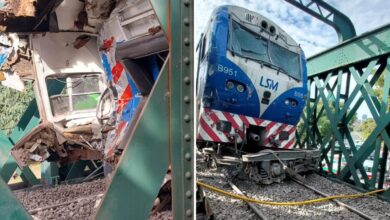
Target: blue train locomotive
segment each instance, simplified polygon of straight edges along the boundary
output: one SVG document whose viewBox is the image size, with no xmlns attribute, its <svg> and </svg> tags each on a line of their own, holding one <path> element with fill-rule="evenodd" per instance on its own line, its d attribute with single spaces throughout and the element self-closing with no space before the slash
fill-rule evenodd
<svg viewBox="0 0 390 220">
<path fill-rule="evenodd" d="M 296 126 L 304 108 L 307 95 L 307 76 L 305 55 L 299 45 L 284 31 L 277 25 L 258 13 L 236 6 L 223 6 L 214 10 L 205 32 L 202 35 L 197 48 L 198 56 L 197 97 L 200 105 L 198 110 L 198 130 L 197 143 L 198 147 L 212 153 L 213 159 L 219 164 L 235 165 L 245 172 L 249 177 L 257 182 L 267 184 L 280 181 L 285 178 L 284 167 L 288 166 L 299 172 L 316 169 L 319 158 L 319 151 L 294 150 Z"/>
</svg>

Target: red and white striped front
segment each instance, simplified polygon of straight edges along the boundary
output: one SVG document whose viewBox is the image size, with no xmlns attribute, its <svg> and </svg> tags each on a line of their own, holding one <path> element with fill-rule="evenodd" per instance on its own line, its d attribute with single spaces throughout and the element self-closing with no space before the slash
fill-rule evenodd
<svg viewBox="0 0 390 220">
<path fill-rule="evenodd" d="M 131 100 L 133 97 L 133 93 L 127 77 L 126 72 L 123 65 L 119 62 L 115 60 L 115 46 L 116 42 L 114 37 L 110 37 L 103 40 L 101 47 L 101 56 L 105 55 L 107 58 L 106 60 L 102 59 L 103 65 L 107 65 L 111 71 L 106 73 L 107 75 L 111 75 L 113 84 L 118 94 L 118 99 L 116 112 L 117 116 L 117 121 L 116 128 L 107 134 L 107 140 L 105 144 L 105 156 L 110 157 L 114 155 L 114 151 L 116 147 L 123 140 L 126 129 L 128 129 L 129 121 L 122 120 L 122 114 L 126 106 Z"/>
<path fill-rule="evenodd" d="M 249 127 L 249 125 L 259 126 L 265 128 L 266 135 L 262 143 L 263 146 L 270 147 L 275 147 L 275 143 L 279 143 L 276 146 L 280 148 L 290 149 L 294 146 L 295 140 L 295 135 L 296 127 L 292 125 L 280 123 L 242 115 L 234 114 L 206 108 L 202 108 L 200 114 L 198 128 L 198 135 L 197 139 L 203 141 L 207 141 L 227 143 L 234 143 L 236 138 L 237 143 L 241 143 L 244 138 L 244 129 Z M 217 130 L 217 123 L 220 121 L 227 121 L 231 123 L 231 128 L 230 132 L 224 132 Z M 283 131 L 288 132 L 288 139 L 283 141 L 279 140 L 279 134 Z"/>
</svg>

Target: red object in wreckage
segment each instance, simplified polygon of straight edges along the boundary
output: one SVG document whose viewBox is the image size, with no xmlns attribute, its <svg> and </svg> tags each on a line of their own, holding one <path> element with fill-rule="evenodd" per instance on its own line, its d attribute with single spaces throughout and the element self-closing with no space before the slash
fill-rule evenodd
<svg viewBox="0 0 390 220">
<path fill-rule="evenodd" d="M 112 37 L 103 41 L 103 44 L 100 48 L 101 52 L 103 50 L 107 52 L 112 46 L 115 39 L 113 36 Z"/>
</svg>

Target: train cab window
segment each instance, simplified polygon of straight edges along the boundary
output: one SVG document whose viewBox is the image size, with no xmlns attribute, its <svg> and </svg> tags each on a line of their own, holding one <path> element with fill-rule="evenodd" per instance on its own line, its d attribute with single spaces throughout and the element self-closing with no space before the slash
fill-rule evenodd
<svg viewBox="0 0 390 220">
<path fill-rule="evenodd" d="M 52 111 L 54 116 L 65 114 L 78 111 L 84 111 L 93 110 L 96 108 L 98 100 L 100 96 L 99 84 L 99 75 L 95 74 L 88 74 L 86 75 L 77 76 L 61 77 L 51 77 L 46 79 L 47 86 L 49 92 L 49 86 L 55 84 L 57 87 L 62 88 L 61 92 L 54 94 L 49 94 L 50 103 Z"/>
<path fill-rule="evenodd" d="M 301 80 L 300 59 L 299 54 L 291 51 L 286 48 L 279 45 L 271 41 L 252 31 L 244 26 L 233 20 L 232 25 L 231 41 L 230 43 L 232 52 L 246 58 L 259 61 L 270 64 L 274 67 L 286 74 L 298 80 Z"/>
<path fill-rule="evenodd" d="M 206 47 L 207 43 L 206 42 L 207 38 L 205 35 L 202 39 L 201 51 L 199 52 L 201 52 L 200 61 L 201 59 L 202 61 L 205 56 L 206 52 Z"/>
<path fill-rule="evenodd" d="M 231 43 L 233 51 L 234 52 L 242 56 L 247 57 L 251 59 L 260 60 L 266 62 L 270 62 L 267 53 L 267 40 L 260 36 L 245 29 L 239 24 L 234 20 L 232 23 L 232 36 Z"/>
<path fill-rule="evenodd" d="M 203 60 L 206 50 L 206 36 L 204 36 L 202 40 L 202 48 L 200 56 L 200 59 Z"/>
<path fill-rule="evenodd" d="M 274 65 L 278 66 L 279 67 L 290 76 L 294 78 L 299 80 L 301 79 L 300 72 L 300 61 L 299 54 L 293 52 L 288 50 L 285 48 L 275 43 L 271 42 L 269 47 L 270 55 Z"/>
</svg>

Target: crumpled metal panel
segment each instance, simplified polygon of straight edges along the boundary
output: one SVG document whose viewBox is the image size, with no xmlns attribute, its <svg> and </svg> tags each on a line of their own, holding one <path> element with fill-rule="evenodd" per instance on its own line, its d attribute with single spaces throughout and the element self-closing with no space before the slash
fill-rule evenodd
<svg viewBox="0 0 390 220">
<path fill-rule="evenodd" d="M 100 206 L 96 219 L 147 219 L 164 177 L 168 168 L 169 145 L 170 141 L 169 132 L 169 112 L 168 67 L 166 62 L 153 90 L 145 105 L 144 109 L 134 131 L 125 133 L 125 136 L 128 137 L 126 142 L 127 147 L 124 151 L 110 185 Z"/>
</svg>

